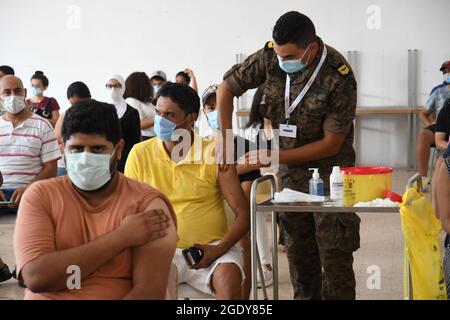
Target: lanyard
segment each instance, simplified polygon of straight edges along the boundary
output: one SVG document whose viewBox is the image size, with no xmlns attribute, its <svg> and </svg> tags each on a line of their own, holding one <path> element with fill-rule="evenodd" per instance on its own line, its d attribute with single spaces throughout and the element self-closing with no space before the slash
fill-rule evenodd
<svg viewBox="0 0 450 320">
<path fill-rule="evenodd" d="M 286 78 L 285 95 L 285 111 L 286 119 L 289 120 L 291 114 L 300 103 L 310 88 L 321 68 L 326 58 L 327 54 L 327 50 L 325 44 L 320 61 L 307 83 L 293 103 L 290 106 L 290 77 L 288 73 Z"/>
</svg>

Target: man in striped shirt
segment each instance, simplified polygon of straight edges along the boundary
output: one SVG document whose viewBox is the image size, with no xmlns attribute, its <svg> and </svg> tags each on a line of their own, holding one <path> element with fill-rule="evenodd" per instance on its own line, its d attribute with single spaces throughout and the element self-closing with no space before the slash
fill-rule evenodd
<svg viewBox="0 0 450 320">
<path fill-rule="evenodd" d="M 23 194 L 27 187 L 35 181 L 56 177 L 57 161 L 61 156 L 52 125 L 45 119 L 31 112 L 25 105 L 25 99 L 26 93 L 21 80 L 17 77 L 9 75 L 4 77 L 0 81 L 0 101 L 6 112 L 0 119 L 0 170 L 4 180 L 0 196 L 5 200 L 13 202 L 7 207 L 0 208 L 0 212 L 16 212 Z"/>
</svg>

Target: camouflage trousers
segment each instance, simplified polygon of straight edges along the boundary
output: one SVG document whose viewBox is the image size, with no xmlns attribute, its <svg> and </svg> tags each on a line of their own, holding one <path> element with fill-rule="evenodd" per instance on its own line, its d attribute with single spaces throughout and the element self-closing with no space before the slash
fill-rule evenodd
<svg viewBox="0 0 450 320">
<path fill-rule="evenodd" d="M 280 228 L 284 235 L 286 244 L 290 275 L 294 291 L 294 299 L 311 299 L 318 300 L 323 299 L 332 300 L 355 299 L 355 291 L 356 283 L 353 268 L 353 252 L 359 248 L 360 244 L 359 229 L 360 219 L 355 213 L 279 213 Z"/>
</svg>

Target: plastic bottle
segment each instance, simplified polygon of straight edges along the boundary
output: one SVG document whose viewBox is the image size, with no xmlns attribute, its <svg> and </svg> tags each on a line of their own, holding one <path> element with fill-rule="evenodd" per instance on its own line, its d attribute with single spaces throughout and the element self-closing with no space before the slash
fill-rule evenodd
<svg viewBox="0 0 450 320">
<path fill-rule="evenodd" d="M 309 180 L 309 192 L 311 195 L 324 196 L 324 183 L 319 174 L 318 168 L 311 168 L 310 171 L 314 171 L 312 177 L 313 178 Z"/>
<path fill-rule="evenodd" d="M 343 177 L 339 166 L 334 166 L 333 169 L 332 173 L 330 176 L 330 196 L 331 200 L 343 200 Z"/>
</svg>

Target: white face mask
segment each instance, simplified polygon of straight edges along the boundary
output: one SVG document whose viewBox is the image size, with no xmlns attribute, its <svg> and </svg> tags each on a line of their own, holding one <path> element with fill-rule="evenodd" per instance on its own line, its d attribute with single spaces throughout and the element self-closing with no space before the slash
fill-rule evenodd
<svg viewBox="0 0 450 320">
<path fill-rule="evenodd" d="M 80 189 L 86 191 L 92 191 L 97 190 L 104 186 L 112 177 L 112 173 L 110 171 L 110 160 L 116 152 L 114 151 L 112 155 L 108 154 L 96 154 L 88 152 L 74 153 L 65 153 L 66 168 L 68 176 L 74 185 Z"/>
<path fill-rule="evenodd" d="M 109 95 L 109 97 L 111 102 L 113 103 L 117 103 L 121 101 L 123 97 L 123 95 L 122 90 L 118 89 L 110 88 L 112 89 L 106 89 L 109 90 L 110 97 Z"/>
<path fill-rule="evenodd" d="M 2 103 L 5 110 L 7 112 L 11 114 L 17 114 L 21 112 L 25 107 L 25 99 L 23 96 L 19 96 L 9 95 L 11 96 L 2 97 L 3 101 Z"/>
</svg>

